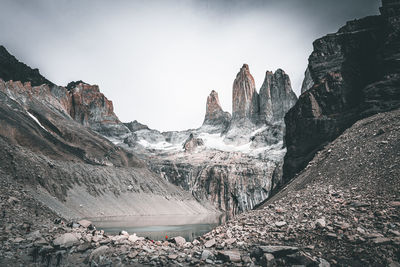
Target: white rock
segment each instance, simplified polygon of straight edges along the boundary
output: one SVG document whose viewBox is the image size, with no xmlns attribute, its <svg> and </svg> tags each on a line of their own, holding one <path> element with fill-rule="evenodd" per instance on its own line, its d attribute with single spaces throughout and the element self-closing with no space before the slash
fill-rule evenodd
<svg viewBox="0 0 400 267">
<path fill-rule="evenodd" d="M 70 247 L 74 245 L 76 245 L 80 243 L 78 239 L 74 234 L 70 233 L 66 233 L 62 235 L 53 240 L 53 244 L 56 246 L 65 247 L 65 248 Z"/>
</svg>

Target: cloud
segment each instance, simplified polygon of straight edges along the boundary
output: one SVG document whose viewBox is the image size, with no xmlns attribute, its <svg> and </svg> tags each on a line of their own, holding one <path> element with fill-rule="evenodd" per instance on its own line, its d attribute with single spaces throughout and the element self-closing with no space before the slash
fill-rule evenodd
<svg viewBox="0 0 400 267">
<path fill-rule="evenodd" d="M 263 81 L 266 70 L 284 69 L 291 77 L 293 89 L 299 93 L 308 57 L 312 49 L 312 40 L 335 31 L 349 19 L 377 13 L 377 2 L 372 0 L 334 1 L 308 0 L 272 1 L 251 0 L 247 1 L 231 0 L 186 1 L 182 0 L 160 1 L 71 1 L 63 0 L 57 1 L 45 0 L 29 1 L 17 0 L 11 1 L 3 0 L 0 21 L 0 33 L 5 46 L 18 58 L 33 67 L 38 67 L 47 78 L 58 84 L 65 85 L 72 80 L 81 80 L 98 85 L 109 99 L 113 100 L 116 113 L 124 121 L 137 120 L 159 130 L 174 130 L 199 127 L 204 119 L 206 97 L 212 89 L 218 91 L 223 109 L 231 111 L 232 83 L 243 62 L 248 64 L 259 88 Z"/>
</svg>

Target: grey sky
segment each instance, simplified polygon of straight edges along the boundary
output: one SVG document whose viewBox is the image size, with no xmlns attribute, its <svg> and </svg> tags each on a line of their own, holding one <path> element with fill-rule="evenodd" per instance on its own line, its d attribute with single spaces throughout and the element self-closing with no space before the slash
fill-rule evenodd
<svg viewBox="0 0 400 267">
<path fill-rule="evenodd" d="M 225 0 L 189 0 L 139 1 L 117 0 L 112 1 L 52 0 L 0 0 L 0 34 L 3 45 L 20 60 L 33 67 L 37 67 L 46 78 L 62 86 L 75 79 L 99 85 L 101 90 L 114 104 L 115 112 L 122 121 L 137 120 L 159 130 L 175 130 L 199 127 L 203 121 L 207 96 L 213 89 L 217 91 L 224 109 L 231 112 L 232 85 L 236 74 L 243 63 L 247 63 L 259 89 L 263 81 L 266 70 L 284 69 L 290 76 L 294 90 L 298 95 L 314 40 L 328 33 L 334 32 L 348 20 L 378 14 L 379 0 Z"/>
</svg>

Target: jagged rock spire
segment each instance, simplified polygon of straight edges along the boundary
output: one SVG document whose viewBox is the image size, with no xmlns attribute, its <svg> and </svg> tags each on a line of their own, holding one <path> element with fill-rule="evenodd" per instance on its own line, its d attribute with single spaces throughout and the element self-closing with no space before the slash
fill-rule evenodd
<svg viewBox="0 0 400 267">
<path fill-rule="evenodd" d="M 210 94 L 207 98 L 206 108 L 206 112 L 204 120 L 203 125 L 222 125 L 226 126 L 229 122 L 231 118 L 231 116 L 228 112 L 224 112 L 221 106 L 219 101 L 218 94 L 216 91 L 212 90 Z"/>
<path fill-rule="evenodd" d="M 260 90 L 260 119 L 263 121 L 271 121 L 272 119 L 276 121 L 282 120 L 289 109 L 296 103 L 297 99 L 296 95 L 292 90 L 289 76 L 281 69 L 279 69 L 274 73 L 267 71 L 266 76 L 263 84 Z"/>
<path fill-rule="evenodd" d="M 244 119 L 249 119 L 253 120 L 257 118 L 259 105 L 258 104 L 258 94 L 256 91 L 254 79 L 249 70 L 249 66 L 247 64 L 243 64 L 243 65 L 236 77 L 233 84 L 232 113 L 232 120 L 236 121 Z"/>
</svg>

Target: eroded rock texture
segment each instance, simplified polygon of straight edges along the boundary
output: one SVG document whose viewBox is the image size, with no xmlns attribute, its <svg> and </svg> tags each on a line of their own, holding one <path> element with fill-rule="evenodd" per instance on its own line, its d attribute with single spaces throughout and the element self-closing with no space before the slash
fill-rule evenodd
<svg viewBox="0 0 400 267">
<path fill-rule="evenodd" d="M 259 98 L 260 100 L 260 105 L 259 112 L 261 120 L 271 121 L 272 120 L 278 121 L 282 121 L 282 119 L 289 109 L 294 105 L 297 100 L 296 94 L 292 91 L 290 78 L 283 70 L 279 69 L 274 73 L 267 71 L 266 76 L 263 84 L 260 90 Z"/>
<path fill-rule="evenodd" d="M 331 141 L 356 121 L 364 117 L 380 112 L 394 109 L 400 106 L 400 44 L 399 40 L 400 22 L 400 5 L 398 1 L 383 1 L 380 16 L 373 16 L 349 22 L 336 33 L 328 35 L 319 39 L 314 42 L 314 50 L 310 56 L 308 68 L 314 85 L 302 94 L 296 104 L 288 113 L 285 118 L 286 128 L 286 135 L 285 139 L 288 151 L 285 157 L 284 174 L 286 180 L 290 179 L 310 161 L 315 153 L 327 143 Z"/>
<path fill-rule="evenodd" d="M 232 118 L 233 122 L 239 121 L 245 119 L 249 119 L 255 121 L 257 120 L 258 111 L 259 107 L 258 100 L 258 94 L 256 90 L 255 83 L 253 76 L 250 73 L 248 64 L 244 64 L 237 75 L 235 80 L 233 84 L 232 99 Z"/>
<path fill-rule="evenodd" d="M 223 131 L 227 126 L 228 128 L 231 118 L 231 114 L 230 116 L 229 112 L 224 112 L 219 101 L 218 94 L 216 91 L 212 90 L 210 94 L 207 98 L 206 108 L 206 112 L 204 120 L 203 125 L 209 125 L 219 127 L 223 127 Z"/>
</svg>

